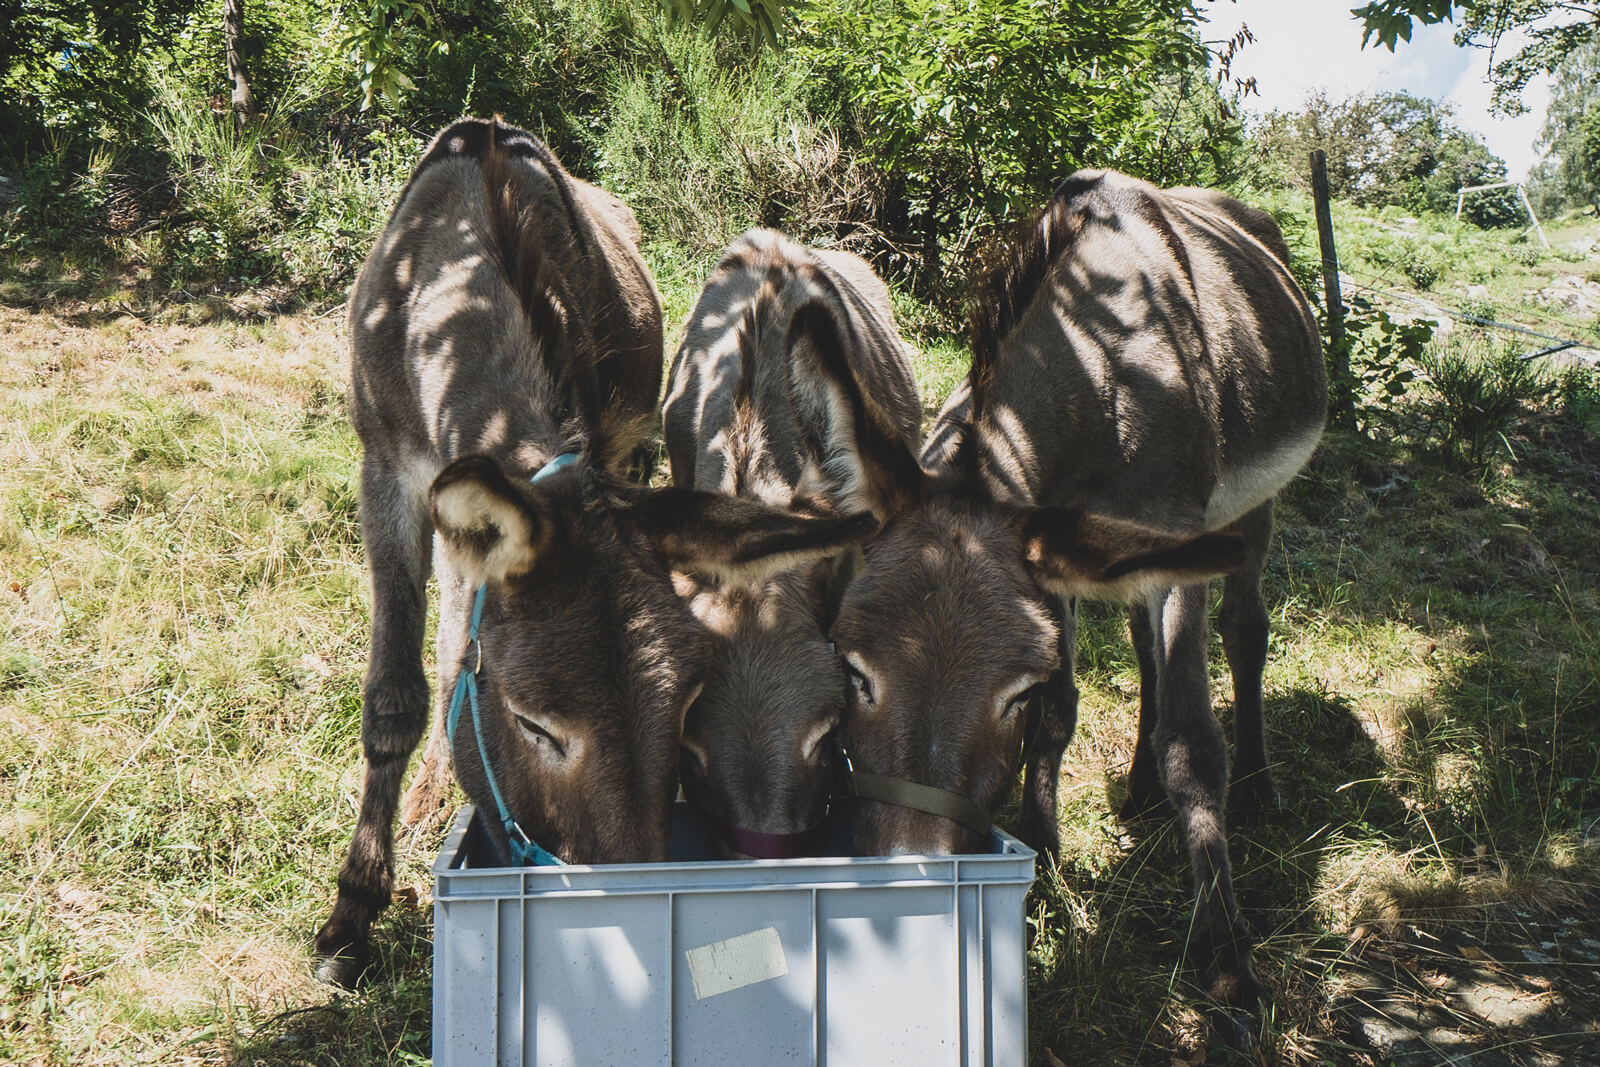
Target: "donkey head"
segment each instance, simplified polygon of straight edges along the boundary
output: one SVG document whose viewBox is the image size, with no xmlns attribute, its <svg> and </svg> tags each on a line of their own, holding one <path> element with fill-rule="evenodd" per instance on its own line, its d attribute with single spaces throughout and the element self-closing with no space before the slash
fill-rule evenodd
<svg viewBox="0 0 1600 1067">
<path fill-rule="evenodd" d="M 896 336 L 886 345 L 883 329 L 870 320 L 880 309 L 858 307 L 845 284 L 818 269 L 807 254 L 775 235 L 748 236 L 725 260 L 726 281 L 737 282 L 734 271 L 750 269 L 741 256 L 775 256 L 784 284 L 762 283 L 738 327 L 739 374 L 729 396 L 687 396 L 690 381 L 709 376 L 691 366 L 701 348 L 693 332 L 673 376 L 686 384 L 679 402 L 723 409 L 724 425 L 699 425 L 694 442 L 721 460 L 721 489 L 786 505 L 795 513 L 825 516 L 857 511 L 888 514 L 890 475 L 861 450 L 865 439 L 914 437 L 919 414 L 914 383 Z M 760 583 L 681 584 L 695 614 L 714 636 L 713 665 L 684 725 L 684 791 L 700 811 L 722 826 L 729 853 L 787 856 L 812 850 L 820 834 L 838 768 L 834 738 L 845 708 L 845 678 L 825 636 L 842 587 L 854 570 L 858 554 L 851 552 Z M 722 298 L 717 278 L 701 305 L 714 308 Z M 702 485 L 713 476 L 702 468 Z"/>
<path fill-rule="evenodd" d="M 708 585 L 690 591 L 682 582 L 692 611 L 711 634 L 713 649 L 702 692 L 689 708 L 682 743 L 683 792 L 696 808 L 722 825 L 724 840 L 714 847 L 719 853 L 773 856 L 812 852 L 825 818 L 837 768 L 835 737 L 845 709 L 844 677 L 825 639 L 823 612 L 836 571 L 832 561 L 822 561 L 760 583 L 735 587 Z"/>
<path fill-rule="evenodd" d="M 850 680 L 850 701 L 843 734 L 857 777 L 856 849 L 859 854 L 967 852 L 981 847 L 994 811 L 1004 802 L 1016 778 L 1026 727 L 1046 680 L 1060 667 L 1059 632 L 1046 596 L 1130 597 L 1147 587 L 1199 580 L 1238 566 L 1244 548 L 1233 535 L 1171 536 L 1123 522 L 1059 508 L 1023 508 L 944 488 L 924 479 L 922 500 L 895 518 L 867 549 L 863 573 L 848 587 L 832 632 Z M 903 795 L 906 782 L 941 795 L 932 805 Z"/>
<path fill-rule="evenodd" d="M 664 860 L 684 711 L 695 697 L 708 665 L 712 642 L 671 586 L 670 570 L 743 578 L 760 577 L 809 563 L 860 541 L 877 527 L 870 516 L 811 518 L 737 499 L 684 489 L 643 489 L 625 485 L 581 463 L 532 484 L 511 480 L 492 458 L 477 455 L 454 462 L 437 476 L 430 495 L 433 520 L 450 565 L 468 585 L 486 587 L 477 649 L 469 648 L 464 670 L 478 669 L 482 745 L 506 808 L 527 836 L 570 863 Z M 492 812 L 492 794 L 472 722 L 463 714 L 453 747 L 458 774 L 468 795 Z M 504 829 L 490 827 L 501 849 L 508 847 Z"/>
</svg>

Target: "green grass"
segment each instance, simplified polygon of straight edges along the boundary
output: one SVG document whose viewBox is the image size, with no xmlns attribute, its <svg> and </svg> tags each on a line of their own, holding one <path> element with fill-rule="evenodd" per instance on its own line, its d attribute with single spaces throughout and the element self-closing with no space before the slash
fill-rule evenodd
<svg viewBox="0 0 1600 1067">
<path fill-rule="evenodd" d="M 429 1053 L 429 875 L 437 835 L 401 841 L 399 882 L 418 902 L 389 909 L 377 930 L 374 980 L 358 994 L 335 993 L 311 980 L 310 937 L 327 910 L 354 813 L 367 596 L 356 514 L 357 443 L 344 415 L 341 317 L 243 315 L 202 302 L 169 304 L 107 265 L 37 255 L 9 260 L 0 297 L 0 619 L 0 1061 L 26 1063 L 420 1063 Z M 1231 833 L 1240 902 L 1261 939 L 1258 964 L 1275 997 L 1261 1054 L 1268 1063 L 1350 1062 L 1331 1003 L 1358 968 L 1362 931 L 1489 922 L 1504 907 L 1577 911 L 1594 905 L 1600 861 L 1578 845 L 1585 819 L 1600 813 L 1600 568 L 1592 549 L 1600 512 L 1599 391 L 1577 380 L 1513 411 L 1472 461 L 1444 446 L 1439 402 L 1421 382 L 1397 405 L 1393 427 L 1366 440 L 1336 432 L 1283 496 L 1266 585 L 1275 628 L 1266 684 L 1270 739 L 1286 804 L 1281 817 Z M 1041 871 L 1029 904 L 1031 1045 L 1074 1063 L 1192 1061 L 1209 1043 L 1180 944 L 1190 902 L 1181 845 L 1169 824 L 1127 833 L 1114 820 L 1136 727 L 1137 673 L 1119 608 L 1088 606 L 1080 655 L 1083 713 L 1062 789 L 1063 864 Z M 930 417 L 965 367 L 964 349 L 939 314 L 897 293 Z M 670 351 L 714 258 L 646 249 L 663 294 Z M 1219 645 L 1212 659 L 1215 703 L 1226 722 L 1230 699 Z"/>
<path fill-rule="evenodd" d="M 1600 335 L 1594 315 L 1570 309 L 1540 296 L 1561 278 L 1600 281 L 1600 264 L 1582 250 L 1600 234 L 1600 218 L 1580 212 L 1542 221 L 1552 249 L 1546 251 L 1535 233 L 1515 229 L 1484 230 L 1446 215 L 1415 218 L 1395 208 L 1365 209 L 1335 201 L 1332 212 L 1337 258 L 1346 276 L 1343 296 L 1366 295 L 1393 305 L 1396 311 L 1419 317 L 1466 314 L 1594 343 Z M 1294 252 L 1305 268 L 1300 278 L 1320 301 L 1321 281 L 1315 270 L 1321 259 L 1309 198 L 1292 190 L 1268 194 L 1261 202 L 1278 215 Z M 1524 351 L 1531 351 L 1545 344 L 1527 337 Z"/>
</svg>

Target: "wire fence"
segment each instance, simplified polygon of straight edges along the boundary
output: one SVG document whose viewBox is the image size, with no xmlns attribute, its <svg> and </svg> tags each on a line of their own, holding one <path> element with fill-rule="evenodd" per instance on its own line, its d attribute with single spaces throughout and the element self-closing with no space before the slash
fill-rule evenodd
<svg viewBox="0 0 1600 1067">
<path fill-rule="evenodd" d="M 1453 320 L 1470 323 L 1483 328 L 1522 335 L 1551 343 L 1539 350 L 1525 354 L 1521 358 L 1526 361 L 1577 348 L 1600 353 L 1600 343 L 1542 332 L 1518 324 L 1499 322 L 1444 303 L 1392 288 L 1393 279 L 1332 264 L 1323 263 L 1324 269 L 1332 265 L 1352 289 L 1416 305 L 1429 310 L 1448 314 Z M 1546 316 L 1535 314 L 1531 317 L 1549 320 Z"/>
</svg>

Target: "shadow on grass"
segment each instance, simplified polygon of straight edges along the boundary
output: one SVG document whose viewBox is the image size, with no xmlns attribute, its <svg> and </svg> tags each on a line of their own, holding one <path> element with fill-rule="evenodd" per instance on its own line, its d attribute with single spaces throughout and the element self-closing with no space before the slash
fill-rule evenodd
<svg viewBox="0 0 1600 1067">
<path fill-rule="evenodd" d="M 1475 1063 L 1600 1062 L 1593 981 L 1600 945 L 1596 908 L 1600 860 L 1577 843 L 1600 798 L 1600 587 L 1591 546 L 1599 518 L 1600 448 L 1569 420 L 1548 411 L 1524 418 L 1494 466 L 1476 472 L 1396 441 L 1366 442 L 1336 433 L 1279 503 L 1278 539 L 1264 584 L 1276 612 L 1266 700 L 1270 752 L 1285 807 L 1275 819 L 1229 827 L 1235 884 L 1243 913 L 1258 935 L 1257 967 L 1275 997 L 1265 1020 L 1260 1062 L 1437 1063 L 1467 1053 Z M 1030 989 L 1034 1049 L 1052 1049 L 1067 1062 L 1227 1062 L 1202 1025 L 1193 974 L 1181 960 L 1190 900 L 1186 860 L 1170 818 L 1125 830 L 1110 818 L 1125 793 L 1125 766 L 1108 767 L 1098 833 L 1117 844 L 1098 856 L 1065 856 L 1060 876 L 1042 871 L 1029 905 L 1034 937 Z M 1290 657 L 1301 656 L 1272 679 L 1272 663 Z"/>
<path fill-rule="evenodd" d="M 343 297 L 312 296 L 287 285 L 249 286 L 241 282 L 171 283 L 153 278 L 149 271 L 108 257 L 104 252 L 87 253 L 81 258 L 53 251 L 36 255 L 8 252 L 0 254 L 0 305 L 27 311 L 48 312 L 79 328 L 93 328 L 131 316 L 147 322 L 189 325 L 262 323 L 280 315 L 327 312 L 341 305 Z"/>
</svg>

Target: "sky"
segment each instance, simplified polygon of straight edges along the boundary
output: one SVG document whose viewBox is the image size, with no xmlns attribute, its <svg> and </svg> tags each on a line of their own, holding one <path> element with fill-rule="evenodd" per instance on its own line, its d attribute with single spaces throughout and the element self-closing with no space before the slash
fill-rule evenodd
<svg viewBox="0 0 1600 1067">
<path fill-rule="evenodd" d="M 1411 43 L 1398 42 L 1394 54 L 1376 43 L 1361 48 L 1362 24 L 1349 11 L 1362 0 L 1203 0 L 1201 8 L 1211 21 L 1202 33 L 1208 41 L 1228 38 L 1246 23 L 1255 39 L 1241 50 L 1233 64 L 1234 77 L 1255 76 L 1260 94 L 1245 101 L 1246 110 L 1257 112 L 1298 109 L 1310 89 L 1323 88 L 1334 100 L 1368 91 L 1401 91 L 1454 104 L 1456 125 L 1478 134 L 1491 151 L 1507 163 L 1510 178 L 1523 179 L 1540 157 L 1535 147 L 1548 99 L 1548 80 L 1541 76 L 1522 93 L 1529 112 L 1517 117 L 1491 117 L 1487 51 L 1454 46 L 1452 25 L 1414 26 Z"/>
</svg>

